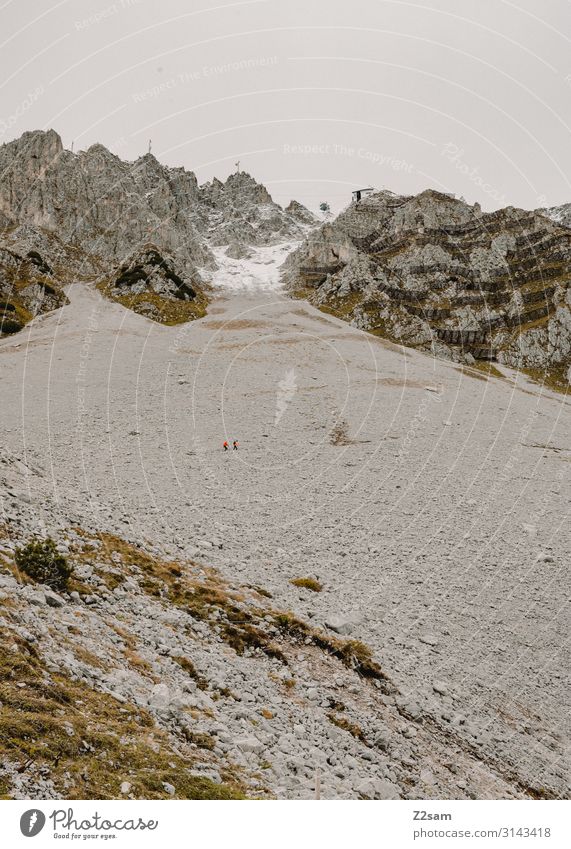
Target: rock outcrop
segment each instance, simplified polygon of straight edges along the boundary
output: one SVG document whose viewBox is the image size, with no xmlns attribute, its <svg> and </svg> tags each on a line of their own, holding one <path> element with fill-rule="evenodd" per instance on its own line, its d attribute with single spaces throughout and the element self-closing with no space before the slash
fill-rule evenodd
<svg viewBox="0 0 571 849">
<path fill-rule="evenodd" d="M 539 370 L 552 382 L 566 387 L 571 358 L 571 231 L 541 214 L 508 207 L 491 213 L 436 191 L 426 191 L 415 197 L 397 196 L 385 190 L 347 208 L 336 220 L 314 231 L 284 265 L 286 285 L 317 305 L 379 335 L 459 361 L 496 360 L 509 366 Z"/>
<path fill-rule="evenodd" d="M 193 270 L 198 266 L 214 265 L 212 255 L 194 228 L 192 212 L 198 190 L 195 175 L 182 169 L 167 169 L 149 154 L 132 163 L 124 162 L 99 143 L 77 154 L 64 150 L 59 135 L 51 131 L 26 133 L 19 139 L 0 148 L 0 212 L 10 220 L 34 225 L 56 234 L 64 242 L 105 260 L 122 260 L 138 246 L 151 240 L 161 248 L 173 254 L 183 267 Z"/>
<path fill-rule="evenodd" d="M 98 284 L 99 289 L 110 298 L 137 312 L 161 323 L 173 324 L 199 317 L 205 314 L 206 300 L 199 286 L 195 284 L 188 275 L 178 271 L 172 257 L 160 252 L 156 245 L 149 244 L 136 251 L 123 263 L 116 268 L 110 278 L 102 278 Z"/>
<path fill-rule="evenodd" d="M 304 206 L 295 200 L 291 200 L 287 207 L 285 208 L 285 212 L 300 223 L 300 224 L 312 227 L 318 223 L 318 218 Z"/>
<path fill-rule="evenodd" d="M 207 213 L 197 224 L 205 237 L 213 245 L 224 245 L 235 241 L 254 246 L 270 245 L 292 240 L 301 240 L 315 221 L 311 213 L 300 204 L 293 207 L 291 203 L 285 210 L 273 201 L 266 188 L 245 172 L 237 172 L 229 176 L 225 183 L 216 179 L 200 187 L 199 194 L 200 202 Z"/>
<path fill-rule="evenodd" d="M 68 301 L 52 269 L 46 261 L 37 251 L 31 250 L 25 255 L 19 254 L 0 245 L 0 336 L 15 333 L 22 329 L 33 317 L 58 308 Z"/>
<path fill-rule="evenodd" d="M 571 202 L 560 206 L 538 209 L 537 212 L 547 217 L 553 221 L 563 226 L 571 228 Z"/>
</svg>

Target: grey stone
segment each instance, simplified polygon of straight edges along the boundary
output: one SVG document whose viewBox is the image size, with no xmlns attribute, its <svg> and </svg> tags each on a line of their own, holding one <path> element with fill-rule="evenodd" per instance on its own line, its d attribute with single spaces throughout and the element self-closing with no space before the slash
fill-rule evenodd
<svg viewBox="0 0 571 849">
<path fill-rule="evenodd" d="M 235 741 L 235 745 L 244 752 L 248 752 L 252 753 L 259 754 L 264 751 L 265 747 L 257 738 L 253 737 L 249 737 L 245 738 L 240 738 Z"/>
<path fill-rule="evenodd" d="M 391 782 L 387 780 L 377 780 L 375 783 L 375 798 L 381 800 L 395 800 L 401 798 L 399 788 Z"/>
<path fill-rule="evenodd" d="M 536 559 L 536 562 L 541 563 L 546 563 L 551 564 L 555 562 L 554 558 L 551 554 L 547 553 L 539 553 Z"/>
<path fill-rule="evenodd" d="M 153 686 L 148 701 L 149 705 L 156 708 L 161 709 L 167 708 L 169 706 L 171 699 L 171 694 L 168 686 L 162 682 Z"/>
<path fill-rule="evenodd" d="M 331 615 L 326 619 L 324 623 L 326 627 L 341 635 L 347 636 L 351 634 L 359 623 L 358 617 L 349 617 L 338 615 Z"/>
<path fill-rule="evenodd" d="M 58 608 L 63 607 L 65 603 L 64 599 L 53 591 L 46 591 L 44 594 L 47 605 L 54 608 Z"/>
</svg>

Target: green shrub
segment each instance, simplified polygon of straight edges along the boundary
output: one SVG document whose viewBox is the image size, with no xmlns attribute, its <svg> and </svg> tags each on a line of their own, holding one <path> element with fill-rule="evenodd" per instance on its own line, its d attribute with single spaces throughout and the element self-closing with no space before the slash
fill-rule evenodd
<svg viewBox="0 0 571 849">
<path fill-rule="evenodd" d="M 54 591 L 61 591 L 66 589 L 69 578 L 72 572 L 72 567 L 64 556 L 58 551 L 55 542 L 49 538 L 45 540 L 38 540 L 27 543 L 24 547 L 16 549 L 15 556 L 16 566 L 30 577 L 39 583 L 49 585 Z"/>
</svg>

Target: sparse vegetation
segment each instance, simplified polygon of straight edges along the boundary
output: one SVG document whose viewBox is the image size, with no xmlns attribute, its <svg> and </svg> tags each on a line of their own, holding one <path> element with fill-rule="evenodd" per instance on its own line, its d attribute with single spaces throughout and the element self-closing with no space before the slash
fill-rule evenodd
<svg viewBox="0 0 571 849">
<path fill-rule="evenodd" d="M 352 444 L 352 440 L 349 436 L 349 427 L 347 421 L 341 420 L 336 423 L 330 433 L 330 443 L 335 446 L 344 446 Z"/>
<path fill-rule="evenodd" d="M 477 360 L 470 366 L 464 368 L 465 373 L 469 373 L 472 369 L 482 373 L 483 374 L 505 380 L 505 375 L 491 362 L 487 360 Z"/>
<path fill-rule="evenodd" d="M 193 764 L 192 750 L 181 752 L 180 746 L 176 748 L 147 712 L 92 689 L 59 673 L 48 675 L 34 645 L 17 636 L 12 636 L 4 629 L 0 641 L 0 761 L 0 788 L 4 797 L 11 797 L 8 767 L 15 768 L 21 776 L 29 776 L 31 781 L 39 775 L 48 776 L 58 796 L 75 799 L 119 799 L 121 780 L 131 783 L 130 797 L 142 799 L 170 798 L 163 785 L 170 782 L 176 789 L 175 799 L 235 799 L 246 798 L 235 777 L 228 775 L 222 785 L 190 774 Z M 205 739 L 196 745 L 208 746 Z"/>
<path fill-rule="evenodd" d="M 300 577 L 300 578 L 291 579 L 290 583 L 297 587 L 306 589 L 316 593 L 321 592 L 323 588 L 322 584 L 317 580 L 313 578 L 309 577 Z"/>
<path fill-rule="evenodd" d="M 520 370 L 536 383 L 546 386 L 548 388 L 564 394 L 571 394 L 571 385 L 567 377 L 567 367 L 563 366 L 553 366 L 544 370 L 535 368 L 525 368 Z"/>
<path fill-rule="evenodd" d="M 144 292 L 139 294 L 126 294 L 120 295 L 114 294 L 114 288 L 112 282 L 99 283 L 97 288 L 106 297 L 139 314 L 165 325 L 175 325 L 197 319 L 206 315 L 207 299 L 205 295 L 199 292 L 193 300 L 172 299 L 161 296 L 151 291 Z"/>
<path fill-rule="evenodd" d="M 356 723 L 353 723 L 344 716 L 339 716 L 333 712 L 327 714 L 329 720 L 335 725 L 341 729 L 346 731 L 354 737 L 364 743 L 367 743 L 366 738 L 364 733 L 360 726 Z"/>
<path fill-rule="evenodd" d="M 194 680 L 195 680 L 198 687 L 203 690 L 207 689 L 208 685 L 208 681 L 201 675 L 197 671 L 193 663 L 187 658 L 183 656 L 172 656 L 171 659 L 175 662 Z"/>
<path fill-rule="evenodd" d="M 286 664 L 285 655 L 271 639 L 253 609 L 245 607 L 243 596 L 231 590 L 213 570 L 206 570 L 201 579 L 192 576 L 177 563 L 149 555 L 141 549 L 110 534 L 100 534 L 99 539 L 104 543 L 104 551 L 110 563 L 114 563 L 111 555 L 119 554 L 123 562 L 123 568 L 130 567 L 138 572 L 139 583 L 144 591 L 156 597 L 163 597 L 173 604 L 184 609 L 196 619 L 216 625 L 220 637 L 240 655 L 247 651 L 259 651 Z"/>
<path fill-rule="evenodd" d="M 347 640 L 331 637 L 323 632 L 313 628 L 296 617 L 293 613 L 285 612 L 274 613 L 274 621 L 277 627 L 294 641 L 307 643 L 307 639 L 319 648 L 340 660 L 346 666 L 354 670 L 364 677 L 380 681 L 386 689 L 392 692 L 396 691 L 393 684 L 373 658 L 371 649 L 358 640 Z"/>
<path fill-rule="evenodd" d="M 21 548 L 17 548 L 15 554 L 15 561 L 18 568 L 38 583 L 47 585 L 56 591 L 65 591 L 72 572 L 72 567 L 68 562 L 65 556 L 58 551 L 55 542 L 49 537 L 48 539 L 31 541 Z"/>
</svg>

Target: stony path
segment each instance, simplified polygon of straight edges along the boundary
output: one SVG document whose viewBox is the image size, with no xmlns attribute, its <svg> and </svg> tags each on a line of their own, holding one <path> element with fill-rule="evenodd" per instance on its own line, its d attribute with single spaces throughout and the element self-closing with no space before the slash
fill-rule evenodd
<svg viewBox="0 0 571 849">
<path fill-rule="evenodd" d="M 452 726 L 468 745 L 481 744 L 500 775 L 515 774 L 524 784 L 566 795 L 570 770 L 564 758 L 569 607 L 570 400 L 539 388 L 463 372 L 458 366 L 390 345 L 277 292 L 219 294 L 205 319 L 179 328 L 164 328 L 102 300 L 94 292 L 75 285 L 68 308 L 34 322 L 28 331 L 0 342 L 3 444 L 41 473 L 13 490 L 15 510 L 19 498 L 48 523 L 54 502 L 72 521 L 155 541 L 211 563 L 235 580 L 267 587 L 279 604 L 319 624 L 336 616 L 345 619 L 352 635 L 368 643 L 413 707 L 420 703 L 444 736 Z M 293 587 L 290 578 L 316 576 L 325 587 L 320 594 Z M 240 440 L 238 452 L 221 450 L 224 440 Z M 333 445 L 330 434 L 338 425 L 347 438 Z"/>
</svg>

